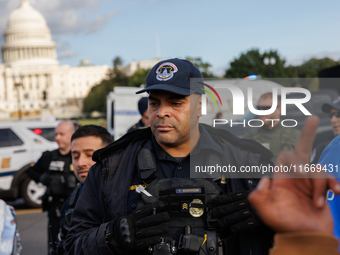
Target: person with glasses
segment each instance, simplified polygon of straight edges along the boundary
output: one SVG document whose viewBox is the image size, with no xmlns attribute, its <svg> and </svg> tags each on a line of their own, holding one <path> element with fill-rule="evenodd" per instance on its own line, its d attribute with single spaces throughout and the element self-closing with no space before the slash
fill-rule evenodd
<svg viewBox="0 0 340 255">
<path fill-rule="evenodd" d="M 146 97 L 142 97 L 138 102 L 138 108 L 139 112 L 142 117 L 139 121 L 128 129 L 128 132 L 138 129 L 149 127 L 148 110 L 148 98 Z"/>
<path fill-rule="evenodd" d="M 322 111 L 329 114 L 330 119 L 333 132 L 333 135 L 327 139 L 322 143 L 316 146 L 312 154 L 311 163 L 314 164 L 319 163 L 324 167 L 340 181 L 340 173 L 339 169 L 340 165 L 339 155 L 340 151 L 340 145 L 339 147 L 340 139 L 340 97 L 338 97 L 331 103 L 326 103 L 322 105 Z M 334 229 L 333 233 L 340 241 L 340 198 L 339 194 L 334 196 L 328 196 L 328 202 L 332 213 L 334 224 Z"/>
<path fill-rule="evenodd" d="M 331 120 L 333 135 L 327 139 L 322 143 L 316 146 L 313 152 L 312 156 L 311 163 L 315 164 L 318 163 L 320 164 L 339 180 L 340 180 L 340 173 L 339 168 L 340 162 L 339 158 L 340 148 L 339 144 L 340 142 L 340 97 L 338 97 L 331 103 L 327 103 L 323 104 L 321 108 L 323 112 L 328 113 Z M 328 203 L 330 207 L 333 217 L 334 225 L 334 229 L 333 233 L 340 241 L 340 196 L 340 195 L 328 196 Z"/>
<path fill-rule="evenodd" d="M 318 162 L 318 164 L 322 165 L 322 169 L 327 169 L 327 171 L 335 177 L 336 177 L 339 182 L 340 178 L 340 171 L 339 173 L 340 162 L 339 158 L 340 148 L 339 144 L 340 142 L 340 137 L 338 134 L 329 144 L 323 151 Z M 333 235 L 340 240 L 340 195 L 333 194 L 334 190 L 331 191 L 327 198 L 332 213 L 334 224 Z M 338 109 L 336 113 L 333 110 L 337 108 L 332 108 L 330 114 L 337 113 L 339 117 L 333 115 L 331 120 L 334 133 L 334 136 L 336 130 L 334 121 L 340 122 L 340 116 Z M 340 98 L 337 99 L 340 101 Z M 326 108 L 327 111 L 327 105 Z"/>
<path fill-rule="evenodd" d="M 320 157 L 325 148 L 327 147 L 334 138 L 340 134 L 340 97 L 338 97 L 331 103 L 326 103 L 322 105 L 322 111 L 329 114 L 330 119 L 333 132 L 333 135 L 329 137 L 323 142 L 317 145 L 313 150 L 311 158 L 311 164 L 314 164 L 318 163 Z"/>
<path fill-rule="evenodd" d="M 280 121 L 281 111 L 281 99 L 279 95 L 277 101 L 277 105 L 276 109 L 272 114 L 266 115 L 256 116 L 261 120 L 263 124 L 260 128 L 254 128 L 243 137 L 245 138 L 252 139 L 260 143 L 265 147 L 273 152 L 273 160 L 275 161 L 280 152 L 284 150 L 293 151 L 301 133 L 296 129 L 290 127 L 286 127 L 282 126 Z M 259 110 L 269 110 L 272 106 L 273 102 L 272 97 L 272 93 L 270 92 L 264 94 L 259 98 L 257 108 Z"/>
</svg>

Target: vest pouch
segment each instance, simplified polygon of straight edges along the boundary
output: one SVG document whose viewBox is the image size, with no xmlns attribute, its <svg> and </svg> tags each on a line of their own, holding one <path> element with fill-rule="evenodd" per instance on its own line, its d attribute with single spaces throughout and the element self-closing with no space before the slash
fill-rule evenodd
<svg viewBox="0 0 340 255">
<path fill-rule="evenodd" d="M 67 197 L 72 191 L 76 186 L 76 181 L 75 176 L 68 175 L 57 173 L 52 173 L 54 174 L 50 174 L 51 183 L 50 184 L 50 194 L 48 195 L 54 196 Z"/>
<path fill-rule="evenodd" d="M 214 197 L 218 196 L 222 190 L 216 183 L 209 179 L 182 179 L 173 178 L 167 179 L 155 180 L 146 187 L 146 189 L 153 197 L 149 197 L 142 193 L 141 194 L 141 201 L 138 203 L 137 208 L 153 202 L 158 199 L 163 202 L 165 206 L 165 210 L 169 212 L 170 216 L 170 226 L 169 233 L 164 238 L 166 243 L 172 243 L 174 240 L 178 246 L 180 240 L 183 235 L 185 235 L 187 244 L 194 239 L 189 238 L 195 237 L 195 240 L 204 240 L 208 230 L 207 222 L 208 214 L 208 206 Z M 188 236 L 185 230 L 189 225 L 191 237 Z"/>
</svg>

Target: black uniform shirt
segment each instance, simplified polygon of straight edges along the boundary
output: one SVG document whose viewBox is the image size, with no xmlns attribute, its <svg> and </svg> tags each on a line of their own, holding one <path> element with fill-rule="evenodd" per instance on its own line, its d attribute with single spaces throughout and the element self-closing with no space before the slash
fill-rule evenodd
<svg viewBox="0 0 340 255">
<path fill-rule="evenodd" d="M 200 128 L 201 135 L 199 140 L 195 148 L 190 154 L 183 158 L 174 158 L 169 154 L 158 144 L 153 135 L 152 136 L 152 140 L 153 150 L 155 154 L 157 174 L 157 178 L 161 179 L 168 178 L 190 178 L 190 157 L 196 157 L 194 156 L 202 157 L 202 155 L 211 155 L 208 153 L 217 153 L 223 155 L 222 149 L 213 139 L 210 135 L 204 128 Z M 140 178 L 138 174 L 135 174 L 132 181 L 131 186 L 129 194 L 128 203 L 128 214 L 135 210 L 139 198 L 139 194 L 135 190 L 135 185 L 144 184 L 144 183 Z M 204 162 L 205 158 L 202 158 L 200 160 Z M 224 188 L 223 184 L 221 187 Z"/>
<path fill-rule="evenodd" d="M 35 165 L 29 168 L 27 172 L 29 177 L 37 183 L 43 181 L 47 188 L 44 196 L 42 199 L 43 205 L 43 209 L 46 210 L 52 203 L 57 205 L 60 209 L 63 202 L 73 190 L 76 184 L 76 179 L 73 172 L 71 151 L 65 155 L 60 154 L 59 150 L 57 148 L 56 150 L 44 152 L 40 158 Z M 40 179 L 43 174 L 47 175 L 44 181 Z M 60 180 L 65 180 L 63 185 Z M 53 197 L 53 200 L 50 200 L 49 196 Z M 53 181 L 53 180 L 57 179 L 57 182 Z M 53 175 L 56 178 L 52 178 Z"/>
<path fill-rule="evenodd" d="M 33 166 L 29 168 L 28 173 L 29 177 L 33 180 L 38 183 L 40 180 L 40 176 L 45 173 L 48 173 L 51 167 L 54 167 L 50 165 L 52 161 L 55 161 L 55 167 L 57 167 L 55 170 L 69 172 L 70 170 L 70 166 L 72 162 L 72 159 L 71 152 L 65 155 L 60 154 L 59 149 L 52 151 L 45 151 L 39 159 Z M 52 157 L 54 152 L 58 152 L 56 158 Z M 61 166 L 60 162 L 64 162 L 63 166 L 62 164 Z M 59 168 L 62 167 L 62 169 Z"/>
<path fill-rule="evenodd" d="M 205 129 L 201 128 L 200 131 L 201 135 L 199 140 L 196 146 L 192 152 L 180 161 L 170 155 L 165 151 L 161 147 L 155 140 L 154 136 L 152 136 L 152 140 L 155 152 L 158 160 L 156 160 L 158 177 L 159 179 L 168 178 L 190 178 L 190 158 L 195 158 L 195 156 L 202 157 L 202 154 L 206 156 L 211 153 L 217 153 L 223 155 L 223 152 L 221 148 L 213 139 L 210 135 Z M 199 160 L 204 161 L 207 159 L 204 157 Z"/>
<path fill-rule="evenodd" d="M 154 151 L 154 146 L 150 140 L 151 130 L 147 129 L 145 130 L 135 131 L 136 133 L 126 135 L 119 143 L 118 141 L 95 157 L 100 163 L 94 165 L 89 172 L 84 188 L 75 208 L 72 218 L 72 226 L 65 244 L 70 254 L 111 254 L 105 242 L 105 230 L 109 221 L 117 220 L 122 216 L 131 213 L 133 204 L 135 208 L 139 194 L 131 188 L 132 184 L 138 185 L 143 184 L 137 175 L 137 171 L 133 172 L 139 165 L 136 161 L 137 151 L 142 148 L 145 149 L 150 148 Z M 236 166 L 249 165 L 272 164 L 269 159 L 271 153 L 253 141 L 241 140 L 231 134 L 203 125 L 203 129 L 207 129 L 208 137 L 201 132 L 199 143 L 190 156 L 191 158 L 202 155 L 202 163 L 207 160 L 210 164 L 210 156 L 217 156 L 216 149 L 220 147 L 223 149 L 223 157 L 221 163 L 228 163 Z M 246 251 L 241 254 L 250 254 L 259 255 L 268 254 L 269 245 L 263 245 L 267 239 L 270 243 L 271 238 L 266 239 L 265 235 L 257 228 L 255 231 L 243 232 L 239 235 L 239 241 L 234 243 Z M 242 190 L 253 190 L 256 183 L 252 179 L 248 178 L 240 179 L 228 178 L 228 188 L 229 192 L 234 192 Z M 167 170 L 168 165 L 162 165 L 162 161 L 172 164 L 175 168 L 183 165 L 188 157 L 185 158 L 179 163 L 173 160 L 165 160 L 168 155 L 164 154 L 164 160 L 158 159 L 159 150 L 156 154 L 155 160 L 159 165 L 164 167 L 163 172 Z M 140 135 L 140 139 L 136 139 L 135 143 L 131 142 L 136 136 Z M 214 144 L 211 148 L 209 145 L 209 140 Z M 132 200 L 132 194 L 138 195 Z M 175 169 L 171 167 L 172 173 L 175 173 Z M 196 148 L 199 153 L 195 156 Z M 130 193 L 126 192 L 130 186 Z M 127 203 L 130 207 L 127 211 Z M 215 147 L 215 141 L 216 139 L 217 147 Z M 181 169 L 177 174 L 185 169 Z M 209 139 L 206 141 L 202 139 Z"/>
</svg>

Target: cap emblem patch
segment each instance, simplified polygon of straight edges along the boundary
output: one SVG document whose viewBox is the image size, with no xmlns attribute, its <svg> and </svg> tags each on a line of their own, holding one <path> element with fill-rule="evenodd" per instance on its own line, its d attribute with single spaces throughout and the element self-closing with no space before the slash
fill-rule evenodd
<svg viewBox="0 0 340 255">
<path fill-rule="evenodd" d="M 166 81 L 171 79 L 178 70 L 178 68 L 173 63 L 167 62 L 162 64 L 157 68 L 156 72 L 156 76 L 157 80 L 162 81 Z"/>
</svg>

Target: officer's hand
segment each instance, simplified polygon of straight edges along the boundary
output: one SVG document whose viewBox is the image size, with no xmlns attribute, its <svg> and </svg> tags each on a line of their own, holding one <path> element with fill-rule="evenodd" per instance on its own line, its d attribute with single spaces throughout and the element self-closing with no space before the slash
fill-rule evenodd
<svg viewBox="0 0 340 255">
<path fill-rule="evenodd" d="M 219 226 L 224 228 L 228 228 L 234 233 L 240 232 L 249 229 L 253 228 L 261 224 L 260 219 L 252 209 L 249 203 L 247 198 L 250 192 L 251 191 L 239 191 L 241 192 L 236 192 L 218 196 L 213 199 L 212 217 L 218 219 Z"/>
<path fill-rule="evenodd" d="M 169 220 L 170 218 L 168 212 L 161 212 L 164 208 L 164 204 L 159 201 L 153 204 L 147 205 L 139 209 L 137 209 L 128 216 L 121 217 L 118 221 L 113 224 L 110 224 L 108 227 L 113 234 L 112 238 L 109 238 L 109 243 L 115 248 L 121 251 L 130 251 L 143 249 L 153 245 L 160 242 L 160 238 L 169 231 Z"/>
<path fill-rule="evenodd" d="M 48 186 L 50 183 L 50 177 L 48 173 L 45 173 L 41 175 L 39 179 L 39 183 L 40 182 L 46 186 Z"/>
</svg>

